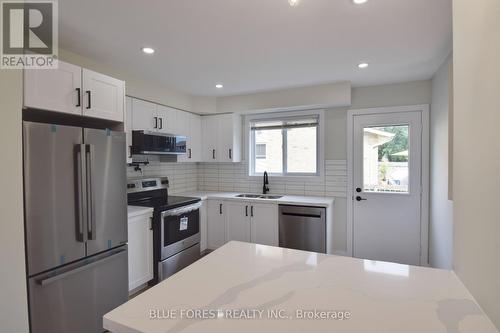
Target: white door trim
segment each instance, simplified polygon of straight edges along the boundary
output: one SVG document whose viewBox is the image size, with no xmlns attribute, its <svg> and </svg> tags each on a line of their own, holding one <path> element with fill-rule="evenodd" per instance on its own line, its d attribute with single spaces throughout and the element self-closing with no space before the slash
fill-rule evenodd
<svg viewBox="0 0 500 333">
<path fill-rule="evenodd" d="M 429 105 L 426 104 L 422 105 L 418 105 L 391 107 L 356 109 L 348 110 L 347 115 L 347 230 L 347 253 L 351 256 L 353 256 L 353 197 L 353 130 L 354 116 L 359 115 L 396 113 L 407 112 L 420 112 L 422 120 L 422 151 L 421 186 L 422 190 L 421 203 L 421 232 L 420 239 L 421 243 L 420 262 L 421 266 L 429 266 L 428 253 L 429 208 L 429 158 Z"/>
</svg>

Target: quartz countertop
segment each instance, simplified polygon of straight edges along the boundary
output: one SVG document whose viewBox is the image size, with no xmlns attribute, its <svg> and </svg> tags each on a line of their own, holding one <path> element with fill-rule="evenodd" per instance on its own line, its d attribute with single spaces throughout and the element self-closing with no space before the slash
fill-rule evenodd
<svg viewBox="0 0 500 333">
<path fill-rule="evenodd" d="M 127 208 L 128 217 L 130 218 L 133 217 L 151 213 L 153 212 L 153 208 L 149 207 L 131 206 L 129 205 Z"/>
<path fill-rule="evenodd" d="M 202 199 L 209 199 L 234 200 L 257 201 L 263 203 L 274 203 L 281 204 L 298 205 L 302 205 L 322 207 L 328 207 L 334 205 L 334 198 L 330 197 L 304 196 L 300 196 L 284 195 L 278 199 L 245 198 L 240 198 L 235 196 L 243 193 L 231 192 L 193 192 L 187 193 L 180 194 L 184 196 L 199 197 Z"/>
<path fill-rule="evenodd" d="M 147 332 L 155 333 L 176 332 L 241 332 L 331 332 L 358 333 L 362 332 L 407 333 L 491 333 L 498 332 L 453 271 L 411 266 L 321 254 L 232 241 L 164 281 L 110 312 L 104 316 L 104 328 L 116 333 Z"/>
</svg>

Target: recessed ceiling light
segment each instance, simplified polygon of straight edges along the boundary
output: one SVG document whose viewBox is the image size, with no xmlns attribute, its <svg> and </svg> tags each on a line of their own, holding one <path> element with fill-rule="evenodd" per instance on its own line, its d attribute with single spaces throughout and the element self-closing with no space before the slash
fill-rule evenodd
<svg viewBox="0 0 500 333">
<path fill-rule="evenodd" d="M 142 47 L 142 51 L 147 54 L 152 54 L 156 51 L 152 48 L 148 47 L 144 47 L 143 49 Z"/>
<path fill-rule="evenodd" d="M 354 4 L 363 4 L 367 2 L 369 0 L 352 0 Z"/>
<path fill-rule="evenodd" d="M 215 88 L 216 87 L 218 89 L 222 89 L 223 87 L 223 85 L 221 84 L 216 84 Z"/>
<path fill-rule="evenodd" d="M 298 5 L 300 0 L 288 0 L 290 6 L 294 7 Z"/>
<path fill-rule="evenodd" d="M 363 69 L 368 67 L 370 65 L 367 63 L 360 63 L 359 65 L 358 63 L 358 68 Z"/>
</svg>

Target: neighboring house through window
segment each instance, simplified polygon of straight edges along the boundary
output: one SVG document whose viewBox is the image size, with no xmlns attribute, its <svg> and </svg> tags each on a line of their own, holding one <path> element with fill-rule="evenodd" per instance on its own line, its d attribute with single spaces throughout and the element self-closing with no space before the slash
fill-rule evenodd
<svg viewBox="0 0 500 333">
<path fill-rule="evenodd" d="M 301 116 L 264 117 L 260 119 L 251 119 L 249 122 L 250 131 L 249 135 L 250 145 L 250 175 L 260 175 L 265 171 L 272 175 L 279 176 L 318 176 L 320 163 L 319 158 L 319 114 L 306 114 Z"/>
</svg>

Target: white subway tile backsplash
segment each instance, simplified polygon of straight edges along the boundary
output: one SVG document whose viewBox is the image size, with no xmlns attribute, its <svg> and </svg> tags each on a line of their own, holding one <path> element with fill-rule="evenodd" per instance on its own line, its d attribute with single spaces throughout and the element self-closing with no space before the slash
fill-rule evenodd
<svg viewBox="0 0 500 333">
<path fill-rule="evenodd" d="M 132 178 L 144 176 L 168 176 L 170 181 L 170 193 L 184 193 L 198 191 L 218 191 L 258 193 L 262 192 L 262 180 L 248 176 L 248 166 L 246 162 L 238 163 L 186 163 L 164 162 L 154 158 L 147 166 L 141 166 L 142 172 L 134 171 L 134 167 L 127 167 L 127 177 Z M 324 196 L 345 197 L 347 188 L 347 165 L 345 160 L 325 160 L 325 176 L 321 179 L 315 179 L 310 181 L 287 179 L 281 179 L 271 178 L 269 186 L 271 194 Z"/>
</svg>

